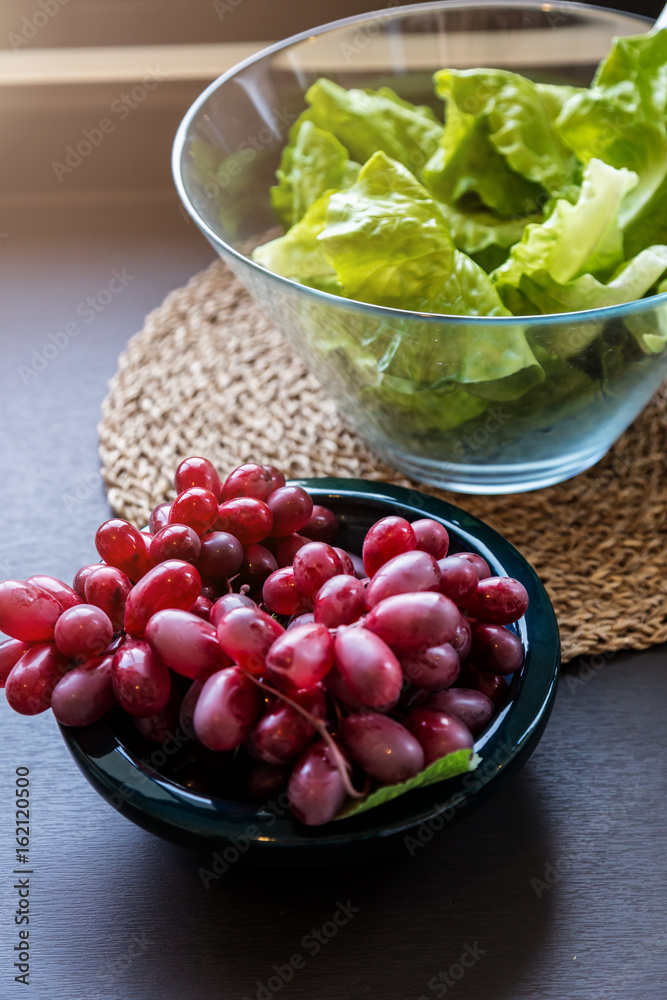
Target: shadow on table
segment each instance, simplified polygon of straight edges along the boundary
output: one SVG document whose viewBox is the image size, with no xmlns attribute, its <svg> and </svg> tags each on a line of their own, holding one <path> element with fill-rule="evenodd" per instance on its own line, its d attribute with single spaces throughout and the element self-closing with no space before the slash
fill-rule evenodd
<svg viewBox="0 0 667 1000">
<path fill-rule="evenodd" d="M 160 979 L 170 986 L 161 995 L 184 1000 L 302 998 L 309 1000 L 340 1000 L 365 996 L 384 1000 L 444 997 L 455 991 L 456 999 L 508 996 L 541 954 L 549 936 L 559 886 L 550 884 L 554 849 L 530 766 L 507 784 L 504 793 L 409 855 L 375 865 L 319 870 L 268 870 L 236 865 L 206 888 L 198 871 L 211 866 L 211 857 L 164 844 L 159 845 L 164 876 L 156 881 L 155 839 L 147 837 L 146 844 L 146 884 L 133 885 L 135 897 L 152 896 L 152 910 L 165 916 L 148 929 L 160 966 Z"/>
</svg>

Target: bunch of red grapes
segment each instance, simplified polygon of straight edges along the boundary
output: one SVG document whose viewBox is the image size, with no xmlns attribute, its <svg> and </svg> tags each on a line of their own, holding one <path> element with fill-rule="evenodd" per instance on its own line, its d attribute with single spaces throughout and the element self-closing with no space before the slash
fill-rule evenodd
<svg viewBox="0 0 667 1000">
<path fill-rule="evenodd" d="M 361 798 L 377 786 L 404 782 L 450 752 L 468 748 L 505 700 L 508 676 L 523 666 L 524 652 L 520 638 L 506 627 L 526 613 L 527 592 L 518 580 L 491 576 L 487 562 L 469 551 L 450 555 L 448 531 L 437 521 L 386 517 L 372 525 L 365 538 L 361 557 L 334 546 L 338 519 L 271 465 L 245 464 L 222 481 L 208 459 L 195 457 L 182 461 L 175 474 L 176 500 L 156 506 L 144 531 L 117 517 L 100 526 L 94 539 L 101 561 L 78 570 L 72 587 L 48 575 L 0 582 L 0 629 L 12 638 L 0 645 L 0 681 L 12 709 L 33 716 L 51 707 L 58 722 L 67 726 L 88 726 L 119 705 L 143 735 L 162 734 L 173 720 L 208 753 L 248 755 L 286 785 L 293 816 L 309 826 L 331 821 L 349 798 Z"/>
</svg>

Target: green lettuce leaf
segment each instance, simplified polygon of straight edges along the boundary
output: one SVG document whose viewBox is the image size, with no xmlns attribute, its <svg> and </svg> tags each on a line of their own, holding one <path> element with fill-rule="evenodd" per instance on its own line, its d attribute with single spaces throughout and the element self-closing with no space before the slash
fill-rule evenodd
<svg viewBox="0 0 667 1000">
<path fill-rule="evenodd" d="M 464 211 L 445 203 L 440 203 L 440 207 L 449 227 L 456 248 L 468 255 L 488 273 L 500 266 L 507 258 L 511 247 L 521 240 L 527 224 L 542 221 L 538 215 L 504 219 L 488 211 Z M 506 303 L 513 313 L 512 306 Z"/>
<path fill-rule="evenodd" d="M 570 282 L 560 285 L 556 283 L 546 284 L 541 291 L 527 282 L 527 292 L 545 306 L 545 312 L 579 311 L 617 305 L 642 298 L 657 282 L 667 269 L 667 246 L 655 246 L 642 251 L 633 259 L 623 263 L 608 283 L 602 283 L 590 274 L 586 274 Z"/>
<path fill-rule="evenodd" d="M 417 390 L 410 380 L 383 374 L 377 384 L 363 389 L 361 395 L 364 402 L 374 406 L 380 414 L 385 413 L 388 421 L 401 421 L 408 430 L 410 439 L 414 434 L 423 434 L 435 431 L 448 431 L 482 414 L 488 408 L 489 402 L 480 396 L 473 396 L 460 385 L 452 384 L 440 390 Z"/>
<path fill-rule="evenodd" d="M 306 99 L 310 106 L 300 118 L 310 120 L 320 128 L 329 132 L 348 150 L 350 158 L 363 164 L 379 150 L 416 173 L 436 149 L 444 128 L 431 110 L 426 107 L 413 105 L 401 99 L 387 87 L 380 90 L 346 89 L 326 79 L 320 79 L 306 92 Z"/>
<path fill-rule="evenodd" d="M 319 234 L 319 241 L 327 258 L 336 270 L 346 295 L 373 303 L 426 312 L 440 299 L 444 283 L 452 276 L 456 250 L 446 222 L 438 205 L 408 170 L 379 151 L 362 168 L 358 181 L 348 189 L 332 194 L 328 204 L 326 228 Z M 499 316 L 506 312 L 498 298 L 492 303 Z M 495 291 L 487 279 L 491 291 Z"/>
<path fill-rule="evenodd" d="M 481 758 L 470 750 L 459 750 L 446 755 L 433 763 L 406 782 L 388 786 L 382 786 L 368 795 L 365 799 L 353 801 L 343 808 L 336 818 L 338 820 L 345 819 L 386 803 L 412 790 L 434 784 L 473 770 L 481 763 Z"/>
<path fill-rule="evenodd" d="M 256 248 L 252 254 L 252 258 L 261 265 L 278 274 L 323 290 L 340 293 L 340 286 L 335 271 L 325 256 L 322 247 L 317 238 L 326 225 L 327 207 L 331 193 L 327 193 L 310 206 L 301 220 L 293 226 L 285 235 Z"/>
<path fill-rule="evenodd" d="M 356 180 L 361 166 L 349 159 L 347 150 L 330 132 L 324 131 L 308 120 L 297 121 L 291 131 L 289 144 L 284 149 L 280 165 L 277 171 L 278 184 L 271 189 L 272 206 L 277 217 L 286 230 L 302 219 L 309 207 L 328 191 L 347 187 Z"/>
<path fill-rule="evenodd" d="M 580 275 L 587 274 L 606 274 L 623 261 L 623 235 L 618 223 L 618 209 L 627 193 L 636 183 L 636 175 L 624 169 L 616 169 L 594 158 L 586 167 L 579 198 L 575 206 L 565 199 L 558 199 L 551 215 L 544 223 L 527 225 L 521 242 L 512 248 L 508 261 L 494 272 L 493 278 L 502 297 L 507 287 L 519 289 L 538 305 L 537 301 L 525 285 L 523 279 L 532 277 L 539 285 L 544 275 L 547 280 L 563 284 Z"/>
<path fill-rule="evenodd" d="M 446 101 L 445 128 L 440 147 L 423 170 L 423 181 L 440 200 L 455 202 L 473 192 L 488 206 L 502 215 L 534 214 L 546 199 L 545 193 L 558 193 L 576 180 L 578 173 L 578 158 L 561 138 L 555 126 L 564 104 L 576 91 L 572 88 L 537 84 L 516 74 L 501 70 L 443 70 L 435 75 L 436 92 Z"/>
<path fill-rule="evenodd" d="M 523 423 L 526 431 L 544 429 L 578 414 L 595 400 L 601 398 L 600 383 L 580 368 L 553 354 L 539 345 L 538 327 L 536 329 L 534 350 L 545 372 L 545 380 L 512 404 L 512 421 L 516 423 L 515 432 Z M 602 332 L 603 324 L 598 325 L 598 334 Z"/>
<path fill-rule="evenodd" d="M 362 169 L 357 182 L 347 190 L 330 195 L 326 225 L 317 238 L 338 276 L 344 295 L 367 302 L 416 311 L 466 316 L 509 316 L 487 274 L 473 261 L 455 248 L 442 208 L 404 167 L 378 152 Z M 381 371 L 408 380 L 420 388 L 440 387 L 446 380 L 465 383 L 498 381 L 530 368 L 532 385 L 543 376 L 520 325 L 463 324 L 448 327 L 428 322 L 399 324 L 372 345 Z"/>
<path fill-rule="evenodd" d="M 625 200 L 620 213 L 620 224 L 626 231 L 626 256 L 633 256 L 648 245 L 667 242 L 667 130 L 665 118 L 667 107 L 667 29 L 656 32 L 616 39 L 609 55 L 600 65 L 590 88 L 573 96 L 565 103 L 557 124 L 559 134 L 584 163 L 598 157 L 616 168 L 628 168 L 638 175 L 638 183 Z"/>
<path fill-rule="evenodd" d="M 577 156 L 562 140 L 556 128 L 556 122 L 566 101 L 578 92 L 577 88 L 534 83 L 521 75 L 506 73 L 506 84 L 501 88 L 489 110 L 490 141 L 515 172 L 540 185 L 552 196 L 574 182 L 580 172 Z"/>
<path fill-rule="evenodd" d="M 463 211 L 451 205 L 440 203 L 440 208 L 450 230 L 456 248 L 469 255 L 478 253 L 493 246 L 504 249 L 508 249 L 521 240 L 526 224 L 539 222 L 542 218 L 538 215 L 505 219 L 487 211 Z"/>
<path fill-rule="evenodd" d="M 382 153 L 376 153 L 362 169 L 358 181 L 347 190 L 333 193 L 329 198 L 326 227 L 319 233 L 318 240 L 337 273 L 346 295 L 368 302 L 411 310 L 475 316 L 486 315 L 509 315 L 487 275 L 468 258 L 456 249 L 442 208 L 408 170 Z"/>
<path fill-rule="evenodd" d="M 539 306 L 544 313 L 573 312 L 617 305 L 642 298 L 667 270 L 667 246 L 656 246 L 645 250 L 630 261 L 623 264 L 608 283 L 602 283 L 588 273 L 565 284 L 560 284 L 541 274 L 536 282 L 525 275 L 520 286 Z M 564 325 L 536 328 L 535 338 L 539 344 L 564 359 L 580 355 L 599 335 L 605 323 L 596 322 L 572 322 Z M 626 325 L 634 334 L 639 345 L 645 353 L 660 353 L 665 345 L 661 313 L 655 312 L 648 315 L 626 317 Z"/>
<path fill-rule="evenodd" d="M 488 124 L 485 119 L 477 119 L 460 111 L 454 103 L 448 105 L 445 130 L 442 143 L 426 164 L 421 174 L 424 184 L 440 201 L 456 203 L 470 195 L 478 196 L 482 204 L 504 216 L 520 216 L 534 213 L 543 196 L 543 189 L 511 171 L 503 158 L 490 144 Z"/>
</svg>

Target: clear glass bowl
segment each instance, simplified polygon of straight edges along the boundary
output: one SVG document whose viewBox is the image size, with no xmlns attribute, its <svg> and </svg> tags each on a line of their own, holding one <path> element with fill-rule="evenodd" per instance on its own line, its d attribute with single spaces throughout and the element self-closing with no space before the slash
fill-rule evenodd
<svg viewBox="0 0 667 1000">
<path fill-rule="evenodd" d="M 438 107 L 432 84 L 433 71 L 449 66 L 467 68 L 490 66 L 518 71 L 539 81 L 587 85 L 614 36 L 641 33 L 651 25 L 644 17 L 574 3 L 427 2 L 339 21 L 270 47 L 221 76 L 195 102 L 178 129 L 172 166 L 181 200 L 204 234 L 280 329 L 362 437 L 393 466 L 422 481 L 463 492 L 495 493 L 531 490 L 570 478 L 598 461 L 643 408 L 667 374 L 667 351 L 648 355 L 639 348 L 639 334 L 663 330 L 667 320 L 667 293 L 617 307 L 538 317 L 468 318 L 416 313 L 364 304 L 315 290 L 269 272 L 248 257 L 253 247 L 278 234 L 268 194 L 291 125 L 305 106 L 305 90 L 322 75 L 346 87 L 391 86 L 405 99 Z M 490 399 L 449 387 L 421 392 L 418 404 L 403 405 L 406 382 L 397 372 L 390 395 L 375 391 L 380 376 L 394 373 L 378 364 L 393 335 L 443 341 L 452 333 L 475 341 L 519 325 L 538 345 L 565 338 L 573 347 L 546 380 L 518 397 L 490 388 Z M 443 363 L 436 361 L 432 382 L 447 374 Z M 469 418 L 460 423 L 461 407 Z"/>
</svg>

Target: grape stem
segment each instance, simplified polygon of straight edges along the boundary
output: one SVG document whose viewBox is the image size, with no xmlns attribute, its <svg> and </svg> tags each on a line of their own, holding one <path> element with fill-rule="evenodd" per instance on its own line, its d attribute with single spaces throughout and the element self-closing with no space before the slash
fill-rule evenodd
<svg viewBox="0 0 667 1000">
<path fill-rule="evenodd" d="M 349 774 L 350 767 L 337 744 L 327 729 L 324 721 L 318 719 L 283 692 L 274 688 L 247 671 L 242 671 L 261 689 L 286 702 L 315 728 L 330 751 L 334 762 L 341 776 L 347 794 L 352 798 L 360 799 L 365 797 L 365 793 L 357 790 L 352 783 Z"/>
<path fill-rule="evenodd" d="M 340 730 L 342 723 L 343 718 L 340 706 L 337 698 L 335 698 L 329 691 L 329 697 L 330 697 L 336 714 L 337 720 L 337 729 Z"/>
</svg>

